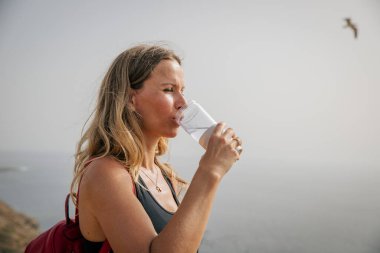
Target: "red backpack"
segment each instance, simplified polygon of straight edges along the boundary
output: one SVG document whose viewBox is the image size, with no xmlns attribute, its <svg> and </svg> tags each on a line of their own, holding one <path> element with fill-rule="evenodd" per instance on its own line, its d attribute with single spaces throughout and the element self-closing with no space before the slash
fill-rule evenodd
<svg viewBox="0 0 380 253">
<path fill-rule="evenodd" d="M 70 195 L 68 194 L 66 198 L 65 205 L 65 220 L 62 220 L 30 242 L 25 249 L 25 253 L 80 253 L 84 252 L 83 246 L 84 238 L 80 230 L 79 225 L 78 212 L 76 208 L 76 213 L 74 221 L 69 217 L 69 203 Z M 100 253 L 106 253 L 110 252 L 111 248 L 107 240 L 103 244 Z"/>
<path fill-rule="evenodd" d="M 76 210 L 75 218 L 76 219 L 72 220 L 69 215 L 69 203 L 70 195 L 68 194 L 66 198 L 65 205 L 65 220 L 62 220 L 30 242 L 25 249 L 25 253 L 83 253 L 84 251 L 83 247 L 84 239 L 83 235 L 81 233 L 79 225 L 78 211 L 77 207 Z M 106 253 L 111 252 L 111 248 L 108 241 L 106 239 L 98 253 Z M 86 166 L 98 157 L 94 157 L 86 162 Z M 136 189 L 133 183 L 133 192 L 136 196 Z M 130 175 L 133 180 L 132 176 Z M 79 193 L 79 187 L 78 190 Z"/>
</svg>

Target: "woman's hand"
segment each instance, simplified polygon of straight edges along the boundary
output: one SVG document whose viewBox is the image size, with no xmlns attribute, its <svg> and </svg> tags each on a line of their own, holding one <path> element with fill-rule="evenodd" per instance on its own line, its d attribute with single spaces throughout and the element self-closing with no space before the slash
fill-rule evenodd
<svg viewBox="0 0 380 253">
<path fill-rule="evenodd" d="M 215 128 L 209 140 L 205 154 L 202 157 L 199 164 L 200 164 L 199 169 L 205 170 L 221 178 L 226 174 L 234 163 L 240 158 L 241 148 L 241 141 L 236 135 L 232 128 L 228 128 L 224 131 L 226 124 L 224 123 L 218 123 Z M 240 147 L 237 149 L 238 145 Z"/>
</svg>

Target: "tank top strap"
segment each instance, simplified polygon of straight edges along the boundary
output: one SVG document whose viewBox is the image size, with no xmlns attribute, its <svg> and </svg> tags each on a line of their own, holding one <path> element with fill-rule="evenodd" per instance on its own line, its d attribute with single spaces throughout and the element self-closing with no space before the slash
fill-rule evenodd
<svg viewBox="0 0 380 253">
<path fill-rule="evenodd" d="M 169 187 L 172 193 L 174 199 L 178 207 L 180 203 L 177 197 L 177 193 L 174 188 L 174 185 L 172 181 L 166 173 L 165 171 L 162 171 L 163 176 Z"/>
</svg>

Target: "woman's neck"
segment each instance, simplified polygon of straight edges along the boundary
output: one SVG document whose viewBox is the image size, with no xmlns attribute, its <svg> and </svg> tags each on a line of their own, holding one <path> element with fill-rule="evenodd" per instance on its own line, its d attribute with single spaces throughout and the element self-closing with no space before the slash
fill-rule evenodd
<svg viewBox="0 0 380 253">
<path fill-rule="evenodd" d="M 156 149 L 158 142 L 159 139 L 154 140 L 150 139 L 150 140 L 145 139 L 144 148 L 144 156 L 142 164 L 142 168 L 143 167 L 149 170 L 154 171 L 155 169 L 155 155 Z"/>
</svg>

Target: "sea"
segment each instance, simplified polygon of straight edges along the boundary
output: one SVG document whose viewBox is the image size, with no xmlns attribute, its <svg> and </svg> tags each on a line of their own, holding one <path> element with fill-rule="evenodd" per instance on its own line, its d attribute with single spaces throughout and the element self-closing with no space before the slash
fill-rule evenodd
<svg viewBox="0 0 380 253">
<path fill-rule="evenodd" d="M 199 252 L 208 253 L 214 252 L 223 253 L 245 252 L 264 253 L 380 253 L 380 167 L 365 165 L 340 166 L 318 165 L 299 165 L 242 159 L 225 177 L 219 188 L 205 234 Z M 18 211 L 35 218 L 40 224 L 41 232 L 64 218 L 64 200 L 69 191 L 73 168 L 73 157 L 69 154 L 55 154 L 24 152 L 0 152 L 0 198 Z M 191 157 L 183 157 L 175 161 L 176 166 L 188 169 L 184 174 L 190 182 L 194 170 L 188 167 L 195 164 Z"/>
</svg>

